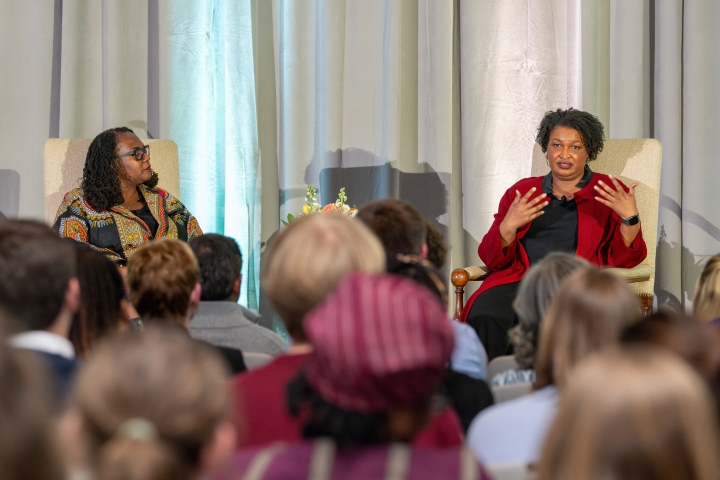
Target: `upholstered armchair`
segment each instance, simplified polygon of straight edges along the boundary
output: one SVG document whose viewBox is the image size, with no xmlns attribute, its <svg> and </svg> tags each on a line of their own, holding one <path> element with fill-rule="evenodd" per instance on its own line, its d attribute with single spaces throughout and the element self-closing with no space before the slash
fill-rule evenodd
<svg viewBox="0 0 720 480">
<path fill-rule="evenodd" d="M 53 224 L 56 212 L 65 194 L 72 189 L 79 188 L 86 156 L 91 139 L 50 138 L 44 144 L 43 156 L 44 160 L 44 209 L 46 222 Z M 144 144 L 150 145 L 152 169 L 159 174 L 159 187 L 171 193 L 175 198 L 180 198 L 180 188 L 178 154 L 177 144 L 173 140 L 141 139 Z"/>
<path fill-rule="evenodd" d="M 590 163 L 591 168 L 595 171 L 615 176 L 628 186 L 635 182 L 639 183 L 635 191 L 638 209 L 642 224 L 642 233 L 647 246 L 647 257 L 641 264 L 631 269 L 617 268 L 607 269 L 626 279 L 641 302 L 644 315 L 649 315 L 652 309 L 654 291 L 659 202 L 660 177 L 662 158 L 662 148 L 660 142 L 654 139 L 620 139 L 618 140 L 606 140 L 603 150 L 595 161 Z M 456 298 L 454 318 L 460 319 L 464 306 L 464 287 L 471 281 L 482 281 L 489 273 L 487 267 L 481 265 L 455 269 L 451 275 L 451 282 L 455 288 Z M 549 171 L 545 157 L 539 145 L 535 144 L 532 165 L 532 176 L 546 175 Z"/>
</svg>

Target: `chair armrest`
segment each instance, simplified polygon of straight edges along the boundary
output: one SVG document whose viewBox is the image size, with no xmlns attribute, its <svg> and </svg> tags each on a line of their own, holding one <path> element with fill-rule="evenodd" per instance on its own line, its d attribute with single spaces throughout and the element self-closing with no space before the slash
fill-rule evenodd
<svg viewBox="0 0 720 480">
<path fill-rule="evenodd" d="M 455 288 L 456 299 L 455 304 L 455 311 L 452 319 L 460 320 L 464 304 L 464 288 L 469 281 L 480 281 L 485 279 L 490 273 L 489 268 L 483 265 L 484 266 L 473 266 L 455 269 L 451 274 L 451 282 Z"/>
<path fill-rule="evenodd" d="M 472 266 L 455 269 L 451 275 L 451 283 L 457 288 L 464 288 L 469 281 L 482 281 L 489 275 L 490 271 L 488 267 L 483 265 L 479 266 Z"/>
<path fill-rule="evenodd" d="M 654 271 L 654 266 L 647 264 L 640 264 L 631 268 L 606 268 L 605 270 L 613 273 L 625 279 L 629 283 L 635 283 L 649 281 Z"/>
</svg>

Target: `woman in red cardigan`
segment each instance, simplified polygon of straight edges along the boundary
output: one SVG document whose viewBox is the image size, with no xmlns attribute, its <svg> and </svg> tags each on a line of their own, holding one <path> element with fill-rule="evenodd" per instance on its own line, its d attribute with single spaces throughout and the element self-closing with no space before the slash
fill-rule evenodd
<svg viewBox="0 0 720 480">
<path fill-rule="evenodd" d="M 600 267 L 634 267 L 645 258 L 647 251 L 641 232 L 641 225 L 634 194 L 637 183 L 627 187 L 612 176 L 593 172 L 588 165 L 603 150 L 604 132 L 601 122 L 590 113 L 571 109 L 548 112 L 540 123 L 536 140 L 546 154 L 550 172 L 543 177 L 533 177 L 520 180 L 507 190 L 501 200 L 491 228 L 483 238 L 478 249 L 479 256 L 491 272 L 476 293 L 470 297 L 464 318 L 477 332 L 490 358 L 511 353 L 506 332 L 518 322 L 512 307 L 519 282 L 531 266 L 551 252 L 573 253 Z"/>
</svg>

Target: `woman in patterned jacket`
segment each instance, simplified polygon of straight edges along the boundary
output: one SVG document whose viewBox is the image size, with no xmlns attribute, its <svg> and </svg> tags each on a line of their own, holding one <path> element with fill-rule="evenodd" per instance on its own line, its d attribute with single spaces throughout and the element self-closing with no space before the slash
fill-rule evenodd
<svg viewBox="0 0 720 480">
<path fill-rule="evenodd" d="M 186 241 L 202 234 L 197 221 L 180 201 L 162 189 L 156 188 L 159 176 L 151 169 L 149 146 L 142 143 L 132 130 L 123 126 L 104 131 L 94 139 L 89 147 L 83 172 L 81 188 L 72 190 L 66 194 L 57 212 L 54 227 L 62 237 L 71 238 L 89 245 L 120 265 L 124 265 L 137 247 L 155 238 L 170 237 Z"/>
</svg>

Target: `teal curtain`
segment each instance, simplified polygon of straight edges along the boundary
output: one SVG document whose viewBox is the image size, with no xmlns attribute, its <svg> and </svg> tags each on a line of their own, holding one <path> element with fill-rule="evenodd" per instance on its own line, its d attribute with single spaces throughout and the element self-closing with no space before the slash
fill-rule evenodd
<svg viewBox="0 0 720 480">
<path fill-rule="evenodd" d="M 182 200 L 198 219 L 205 233 L 220 233 L 236 239 L 243 254 L 241 303 L 254 310 L 258 310 L 259 298 L 260 216 L 260 158 L 257 135 L 251 0 L 178 0 L 169 3 L 166 11 L 168 30 L 167 55 L 168 63 L 170 137 L 177 142 L 179 149 Z"/>
</svg>

